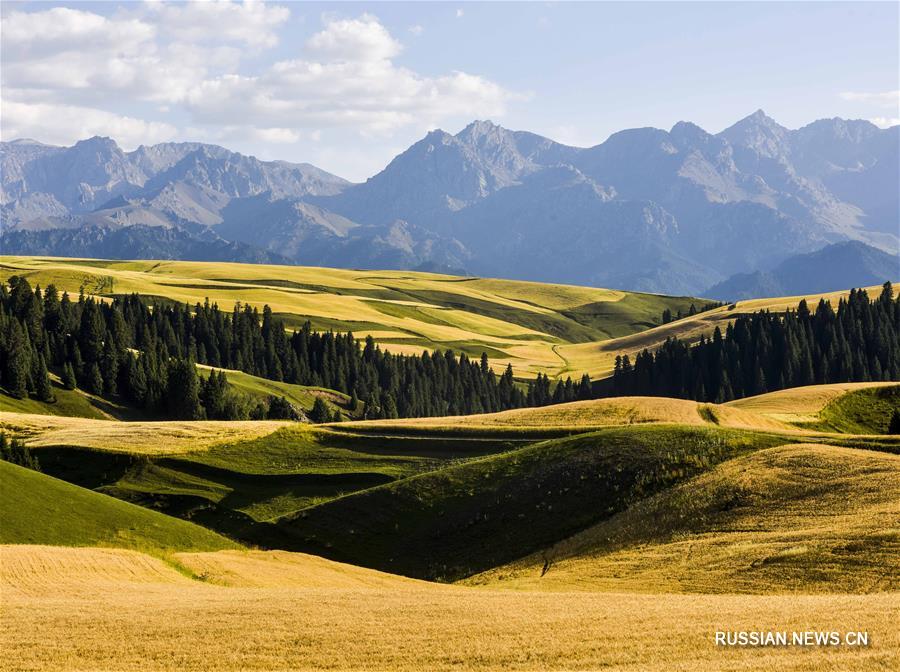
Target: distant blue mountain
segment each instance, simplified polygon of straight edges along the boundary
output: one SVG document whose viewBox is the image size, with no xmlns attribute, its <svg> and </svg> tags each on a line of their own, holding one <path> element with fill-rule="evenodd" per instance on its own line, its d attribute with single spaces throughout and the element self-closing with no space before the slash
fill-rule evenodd
<svg viewBox="0 0 900 672">
<path fill-rule="evenodd" d="M 751 273 L 737 274 L 703 292 L 703 296 L 725 301 L 776 296 L 791 296 L 836 291 L 853 287 L 863 287 L 881 284 L 886 281 L 897 282 L 900 278 L 900 256 L 888 254 L 883 251 L 856 241 L 848 241 L 827 246 L 815 252 L 790 257 L 769 271 L 756 271 Z"/>
</svg>

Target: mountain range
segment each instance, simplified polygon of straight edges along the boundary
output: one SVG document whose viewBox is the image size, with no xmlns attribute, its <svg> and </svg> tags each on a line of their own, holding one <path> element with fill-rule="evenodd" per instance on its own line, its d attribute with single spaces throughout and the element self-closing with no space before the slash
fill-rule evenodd
<svg viewBox="0 0 900 672">
<path fill-rule="evenodd" d="M 790 131 L 759 111 L 715 135 L 682 121 L 668 131 L 651 128 L 624 130 L 590 149 L 567 146 L 532 133 L 508 130 L 487 121 L 475 121 L 455 135 L 433 130 L 365 182 L 355 184 L 308 164 L 260 160 L 205 143 L 166 143 L 125 152 L 111 139 L 94 137 L 63 148 L 23 139 L 0 143 L 0 207 L 3 253 L 101 256 L 109 258 L 175 258 L 311 264 L 341 267 L 419 269 L 694 295 L 715 287 L 725 293 L 738 290 L 717 284 L 736 274 L 768 273 L 787 259 L 842 241 L 858 241 L 896 256 L 900 240 L 900 125 L 883 130 L 864 120 L 823 119 Z"/>
<path fill-rule="evenodd" d="M 850 287 L 872 286 L 900 279 L 900 258 L 857 241 L 847 241 L 829 245 L 815 252 L 792 256 L 769 269 L 737 274 L 705 291 L 704 296 L 725 301 L 731 301 L 762 297 L 796 296 L 844 290 Z"/>
</svg>

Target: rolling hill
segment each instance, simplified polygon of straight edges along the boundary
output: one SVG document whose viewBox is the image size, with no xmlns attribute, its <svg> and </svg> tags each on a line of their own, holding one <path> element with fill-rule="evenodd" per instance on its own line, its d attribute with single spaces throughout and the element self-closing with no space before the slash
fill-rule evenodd
<svg viewBox="0 0 900 672">
<path fill-rule="evenodd" d="M 707 668 L 723 658 L 708 642 L 716 628 L 760 629 L 778 612 L 778 628 L 806 630 L 812 617 L 844 631 L 867 630 L 875 643 L 869 647 L 771 648 L 765 658 L 768 669 L 889 666 L 898 648 L 894 623 L 898 572 L 896 480 L 900 469 L 899 438 L 858 432 L 878 431 L 896 401 L 897 384 L 844 384 L 781 391 L 722 405 L 658 398 L 606 399 L 462 418 L 337 423 L 313 427 L 281 422 L 133 422 L 2 412 L 0 427 L 25 439 L 44 469 L 73 483 L 0 462 L 2 533 L 0 584 L 4 597 L 0 646 L 30 669 L 86 668 L 149 669 L 204 669 L 214 655 L 224 669 L 321 668 L 457 669 L 476 657 L 479 670 L 622 667 L 653 670 Z M 757 666 L 761 652 L 739 647 L 727 652 L 737 668 Z M 373 566 L 413 576 L 463 580 L 455 585 L 441 585 L 376 571 Z M 266 549 L 246 551 L 196 523 Z M 676 626 L 681 634 L 674 644 L 657 635 Z"/>
<path fill-rule="evenodd" d="M 572 286 L 394 271 L 354 271 L 320 268 L 184 262 L 114 261 L 0 257 L 0 279 L 22 274 L 33 285 L 46 286 L 51 283 L 75 296 L 81 289 L 100 298 L 137 292 L 148 298 L 194 304 L 207 298 L 229 311 L 238 300 L 261 309 L 266 304 L 291 327 L 299 327 L 308 319 L 316 330 L 352 331 L 359 337 L 370 335 L 392 352 L 420 355 L 423 349 L 450 348 L 476 358 L 486 351 L 498 372 L 509 363 L 520 377 L 533 376 L 539 371 L 553 373 L 564 363 L 556 349 L 569 344 L 591 342 L 637 333 L 659 323 L 664 310 L 687 313 L 691 304 L 702 306 L 703 300 Z"/>
<path fill-rule="evenodd" d="M 103 546 L 135 549 L 159 555 L 192 550 L 198 551 L 237 548 L 237 544 L 200 526 L 155 512 L 0 460 L 0 513 L 4 522 L 0 528 L 0 544 L 38 544 L 64 546 Z"/>
<path fill-rule="evenodd" d="M 622 513 L 542 551 L 467 580 L 467 584 L 530 590 L 632 590 L 642 592 L 847 592 L 878 593 L 900 589 L 900 536 L 896 528 L 900 507 L 890 485 L 900 477 L 900 456 L 815 444 L 804 444 L 766 449 L 722 463 L 710 471 L 638 503 Z"/>
<path fill-rule="evenodd" d="M 619 668 L 663 672 L 674 669 L 709 669 L 724 662 L 737 669 L 753 669 L 763 660 L 767 668 L 778 672 L 806 668 L 874 669 L 891 667 L 897 648 L 895 593 L 855 595 L 700 595 L 484 590 L 411 581 L 294 554 L 214 553 L 178 557 L 203 580 L 191 580 L 157 559 L 127 551 L 104 549 L 2 546 L 0 582 L 4 598 L 0 644 L 5 655 L 26 670 L 115 669 L 125 672 L 208 669 L 212 659 L 220 670 L 323 669 L 459 670 L 468 668 L 486 671 Z M 865 647 L 771 647 L 764 651 L 742 646 L 723 652 L 710 644 L 710 633 L 723 626 L 748 631 L 762 629 L 777 612 L 779 629 L 805 631 L 811 620 L 843 632 L 866 630 L 875 644 Z M 658 636 L 676 626 L 681 634 L 675 639 Z"/>
</svg>

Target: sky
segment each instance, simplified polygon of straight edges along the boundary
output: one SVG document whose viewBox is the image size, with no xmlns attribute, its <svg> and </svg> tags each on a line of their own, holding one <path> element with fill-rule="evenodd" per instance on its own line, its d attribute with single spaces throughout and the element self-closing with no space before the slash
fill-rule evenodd
<svg viewBox="0 0 900 672">
<path fill-rule="evenodd" d="M 165 141 L 204 141 L 257 157 L 309 163 L 357 182 L 367 179 L 430 130 L 441 128 L 454 134 L 474 119 L 489 119 L 513 130 L 528 130 L 568 144 L 592 147 L 622 129 L 649 126 L 667 129 L 682 119 L 716 133 L 760 108 L 790 129 L 827 117 L 862 118 L 882 126 L 900 124 L 900 2 L 810 2 L 448 3 L 140 2 L 3 2 L 0 8 L 0 135 L 4 141 L 24 137 L 65 146 L 92 135 L 112 136 L 125 150 Z"/>
</svg>

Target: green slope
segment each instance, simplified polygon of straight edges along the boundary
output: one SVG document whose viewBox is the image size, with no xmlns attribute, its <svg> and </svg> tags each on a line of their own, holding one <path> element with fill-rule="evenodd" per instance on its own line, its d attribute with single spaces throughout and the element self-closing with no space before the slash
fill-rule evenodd
<svg viewBox="0 0 900 672">
<path fill-rule="evenodd" d="M 659 425 L 613 429 L 540 443 L 522 449 L 438 470 L 339 498 L 280 519 L 277 526 L 294 549 L 316 552 L 349 562 L 423 578 L 456 579 L 511 560 L 555 542 L 619 512 L 632 503 L 700 473 L 722 461 L 752 450 L 791 442 L 784 437 L 738 430 Z"/>
<path fill-rule="evenodd" d="M 650 592 L 884 592 L 900 589 L 900 531 L 896 528 L 900 507 L 895 486 L 900 475 L 900 456 L 818 444 L 798 444 L 763 450 L 728 461 L 703 474 L 635 504 L 623 512 L 553 546 L 469 579 L 468 583 L 523 590 L 612 590 Z"/>
<path fill-rule="evenodd" d="M 819 414 L 820 422 L 806 426 L 822 431 L 835 431 L 854 434 L 883 434 L 887 431 L 893 411 L 900 411 L 900 385 L 888 387 L 881 387 L 857 390 L 843 395 L 826 405 Z"/>
<path fill-rule="evenodd" d="M 237 544 L 200 526 L 109 497 L 25 468 L 0 460 L 0 544 L 37 544 L 75 546 L 108 546 L 134 549 L 157 554 L 173 551 L 195 551 L 239 548 Z"/>
<path fill-rule="evenodd" d="M 94 404 L 90 398 L 79 390 L 67 390 L 54 383 L 53 390 L 55 401 L 51 402 L 44 402 L 31 398 L 18 399 L 7 394 L 0 388 L 0 411 L 45 415 L 52 415 L 101 419 L 106 417 Z"/>
<path fill-rule="evenodd" d="M 350 400 L 349 396 L 340 392 L 324 388 L 297 385 L 258 377 L 239 371 L 225 369 L 225 373 L 229 384 L 237 390 L 254 397 L 265 398 L 270 396 L 283 397 L 296 406 L 310 412 L 317 397 L 322 398 L 328 405 L 331 410 L 340 409 L 345 416 L 350 414 L 349 404 Z M 216 368 L 197 364 L 198 372 L 204 378 L 208 377 L 210 371 Z"/>
</svg>

